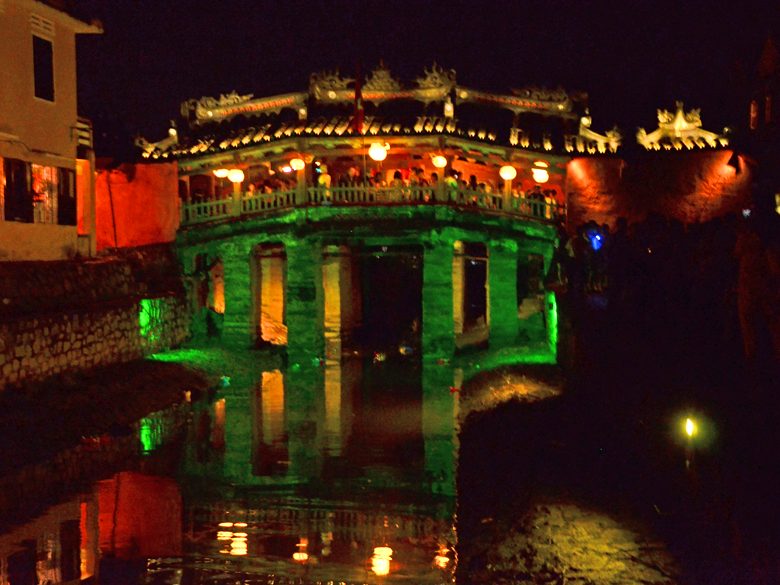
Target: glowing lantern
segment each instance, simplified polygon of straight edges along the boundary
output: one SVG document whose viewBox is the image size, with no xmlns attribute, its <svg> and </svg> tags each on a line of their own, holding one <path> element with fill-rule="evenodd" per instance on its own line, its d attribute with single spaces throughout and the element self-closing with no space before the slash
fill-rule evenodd
<svg viewBox="0 0 780 585">
<path fill-rule="evenodd" d="M 303 159 L 299 158 L 295 158 L 290 161 L 290 166 L 293 170 L 298 171 L 303 170 L 305 166 Z"/>
<path fill-rule="evenodd" d="M 245 176 L 243 171 L 239 169 L 231 169 L 227 175 L 229 181 L 235 184 L 242 183 L 244 180 Z"/>
<path fill-rule="evenodd" d="M 369 149 L 368 154 L 371 159 L 375 161 L 380 162 L 386 159 L 387 155 L 387 150 L 389 149 L 389 145 L 383 145 L 379 143 L 372 143 Z"/>
<path fill-rule="evenodd" d="M 289 173 L 293 170 L 291 166 L 283 166 L 282 168 L 281 166 L 281 171 L 285 173 Z"/>
<path fill-rule="evenodd" d="M 549 179 L 549 174 L 547 170 L 538 168 L 532 168 L 532 177 L 536 183 L 546 183 Z"/>
<path fill-rule="evenodd" d="M 444 569 L 447 565 L 450 559 L 446 556 L 441 554 L 439 554 L 435 556 L 434 560 L 434 564 L 438 567 Z"/>
<path fill-rule="evenodd" d="M 499 173 L 500 177 L 506 181 L 511 181 L 517 176 L 517 172 L 514 166 L 509 165 L 505 165 L 499 169 Z"/>
<path fill-rule="evenodd" d="M 221 169 L 214 170 L 213 173 L 217 178 L 226 178 L 228 175 L 228 169 L 221 168 Z"/>
<path fill-rule="evenodd" d="M 693 422 L 689 417 L 686 421 L 686 432 L 690 438 L 694 431 L 694 424 Z"/>
<path fill-rule="evenodd" d="M 447 159 L 443 156 L 439 155 L 431 157 L 432 163 L 435 167 L 440 169 L 446 167 L 447 165 Z"/>
<path fill-rule="evenodd" d="M 540 184 L 545 183 L 549 180 L 549 173 L 546 169 L 550 166 L 544 161 L 535 161 L 534 164 L 534 168 L 532 168 L 532 177 L 536 183 Z"/>
</svg>

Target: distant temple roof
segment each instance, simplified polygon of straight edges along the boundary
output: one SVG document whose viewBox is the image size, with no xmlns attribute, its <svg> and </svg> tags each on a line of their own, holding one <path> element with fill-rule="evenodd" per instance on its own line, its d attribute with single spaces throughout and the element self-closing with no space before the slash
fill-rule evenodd
<svg viewBox="0 0 780 585">
<path fill-rule="evenodd" d="M 699 109 L 684 112 L 682 102 L 676 102 L 676 109 L 674 113 L 664 110 L 658 110 L 659 127 L 649 135 L 642 127 L 637 131 L 637 141 L 648 150 L 674 150 L 701 148 L 727 147 L 728 140 L 726 136 L 703 130 Z"/>
<path fill-rule="evenodd" d="M 409 87 L 405 87 L 381 64 L 360 84 L 365 115 L 362 133 L 367 136 L 383 136 L 446 135 L 489 144 L 553 153 L 597 153 L 616 152 L 621 136 L 614 130 L 602 135 L 591 130 L 584 94 L 570 94 L 561 89 L 550 91 L 533 87 L 500 94 L 485 92 L 457 85 L 455 72 L 434 66 Z M 232 93 L 215 98 L 205 97 L 186 101 L 182 105 L 183 128 L 171 129 L 170 137 L 155 143 L 140 138 L 137 143 L 146 158 L 180 158 L 195 157 L 297 137 L 311 136 L 336 140 L 358 135 L 354 128 L 356 80 L 330 72 L 311 75 L 308 91 L 260 98 Z"/>
</svg>

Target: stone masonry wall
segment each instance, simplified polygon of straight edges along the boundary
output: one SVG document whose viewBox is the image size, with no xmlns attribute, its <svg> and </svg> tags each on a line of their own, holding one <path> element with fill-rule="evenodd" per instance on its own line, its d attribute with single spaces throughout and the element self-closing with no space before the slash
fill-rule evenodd
<svg viewBox="0 0 780 585">
<path fill-rule="evenodd" d="M 119 255 L 91 261 L 0 263 L 0 392 L 10 385 L 22 386 L 43 381 L 56 374 L 89 370 L 94 367 L 129 361 L 181 344 L 189 334 L 189 318 L 177 263 L 169 248 L 163 246 L 126 251 Z"/>
</svg>

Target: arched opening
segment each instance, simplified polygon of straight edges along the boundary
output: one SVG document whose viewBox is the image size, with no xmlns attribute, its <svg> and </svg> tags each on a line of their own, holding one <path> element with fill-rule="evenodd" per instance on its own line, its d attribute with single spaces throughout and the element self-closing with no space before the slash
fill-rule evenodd
<svg viewBox="0 0 780 585">
<path fill-rule="evenodd" d="M 419 353 L 421 346 L 423 251 L 420 246 L 376 246 L 361 249 L 359 259 L 359 268 L 362 306 L 361 325 L 355 332 L 355 343 L 361 350 L 391 354 Z"/>
<path fill-rule="evenodd" d="M 269 343 L 273 345 L 287 345 L 286 309 L 285 294 L 287 283 L 287 259 L 284 244 L 265 244 L 257 246 L 254 250 L 252 266 L 252 283 L 255 321 L 253 329 L 256 340 L 260 343 Z"/>
</svg>

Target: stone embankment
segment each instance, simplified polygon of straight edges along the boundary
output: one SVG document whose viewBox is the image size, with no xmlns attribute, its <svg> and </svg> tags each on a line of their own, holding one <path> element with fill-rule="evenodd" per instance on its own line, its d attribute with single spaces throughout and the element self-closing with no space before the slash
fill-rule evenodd
<svg viewBox="0 0 780 585">
<path fill-rule="evenodd" d="M 95 367 L 130 361 L 181 344 L 189 334 L 189 316 L 186 307 L 186 298 L 175 256 L 168 246 L 151 246 L 124 251 L 120 254 L 87 261 L 41 262 L 0 262 L 0 391 L 12 384 L 19 386 L 42 381 L 56 374 L 89 370 Z"/>
</svg>

